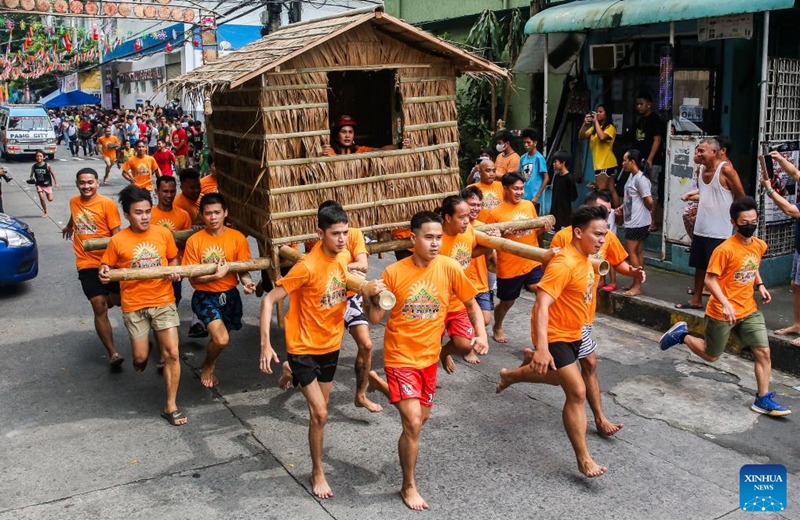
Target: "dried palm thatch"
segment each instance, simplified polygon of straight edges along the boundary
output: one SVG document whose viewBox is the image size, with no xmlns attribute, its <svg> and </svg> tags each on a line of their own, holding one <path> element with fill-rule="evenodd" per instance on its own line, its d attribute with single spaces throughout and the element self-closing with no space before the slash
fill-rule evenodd
<svg viewBox="0 0 800 520">
<path fill-rule="evenodd" d="M 315 236 L 317 206 L 326 199 L 338 200 L 348 212 L 352 225 L 374 231 L 401 227 L 417 211 L 434 207 L 443 196 L 456 192 L 460 186 L 457 154 L 459 143 L 455 98 L 457 74 L 506 76 L 508 72 L 384 13 L 378 8 L 287 26 L 215 62 L 205 65 L 170 82 L 197 98 L 209 98 L 213 111 L 207 119 L 209 144 L 215 155 L 220 191 L 230 200 L 230 217 L 240 229 L 260 239 L 276 255 L 278 245 L 303 241 Z M 402 101 L 399 114 L 403 134 L 415 144 L 411 149 L 381 150 L 345 156 L 322 156 L 322 147 L 330 141 L 331 112 L 329 107 L 328 74 L 333 72 L 387 70 L 394 70 L 396 89 Z"/>
</svg>

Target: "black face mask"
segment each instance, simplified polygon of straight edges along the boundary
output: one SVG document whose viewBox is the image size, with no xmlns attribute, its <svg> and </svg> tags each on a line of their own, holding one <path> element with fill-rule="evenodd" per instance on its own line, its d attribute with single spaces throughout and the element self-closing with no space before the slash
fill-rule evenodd
<svg viewBox="0 0 800 520">
<path fill-rule="evenodd" d="M 737 230 L 743 237 L 748 238 L 752 237 L 756 231 L 757 225 L 753 224 L 746 224 L 744 225 L 737 225 Z"/>
</svg>

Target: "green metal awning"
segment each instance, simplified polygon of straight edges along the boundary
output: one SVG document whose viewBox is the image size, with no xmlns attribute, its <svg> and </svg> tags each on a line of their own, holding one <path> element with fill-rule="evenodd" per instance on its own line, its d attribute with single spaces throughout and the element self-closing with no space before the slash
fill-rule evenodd
<svg viewBox="0 0 800 520">
<path fill-rule="evenodd" d="M 702 18 L 769 11 L 793 8 L 796 0 L 577 0 L 572 2 L 545 9 L 528 20 L 525 27 L 525 34 L 534 34 L 583 31 L 697 19 Z"/>
</svg>

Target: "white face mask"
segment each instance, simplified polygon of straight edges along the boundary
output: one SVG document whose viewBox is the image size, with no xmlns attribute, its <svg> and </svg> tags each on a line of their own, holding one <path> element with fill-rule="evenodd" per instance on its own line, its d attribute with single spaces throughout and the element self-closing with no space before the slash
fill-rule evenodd
<svg viewBox="0 0 800 520">
<path fill-rule="evenodd" d="M 507 145 L 503 144 L 498 143 L 496 146 L 496 150 L 499 152 L 503 152 L 505 150 L 506 146 Z"/>
</svg>

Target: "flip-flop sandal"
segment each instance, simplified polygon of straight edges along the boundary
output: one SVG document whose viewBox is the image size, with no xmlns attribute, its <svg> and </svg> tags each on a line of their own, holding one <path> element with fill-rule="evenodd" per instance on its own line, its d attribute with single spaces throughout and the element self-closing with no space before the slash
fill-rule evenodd
<svg viewBox="0 0 800 520">
<path fill-rule="evenodd" d="M 705 308 L 701 305 L 695 305 L 690 302 L 691 301 L 686 301 L 686 302 L 675 304 L 675 308 L 684 310 L 686 309 L 690 309 L 701 310 Z"/>
<path fill-rule="evenodd" d="M 159 361 L 158 363 L 157 361 L 156 367 L 157 373 L 162 374 L 164 370 L 165 366 L 165 362 L 163 361 Z"/>
<path fill-rule="evenodd" d="M 173 426 L 183 426 L 187 423 L 179 424 L 176 422 L 179 420 L 187 417 L 179 408 L 174 411 L 169 413 L 165 412 L 161 412 L 161 416 L 168 422 Z"/>
<path fill-rule="evenodd" d="M 694 295 L 694 289 L 692 288 L 687 288 L 686 293 L 689 295 Z M 707 296 L 711 296 L 711 293 L 709 292 L 703 291 L 702 296 L 707 297 Z"/>
</svg>

